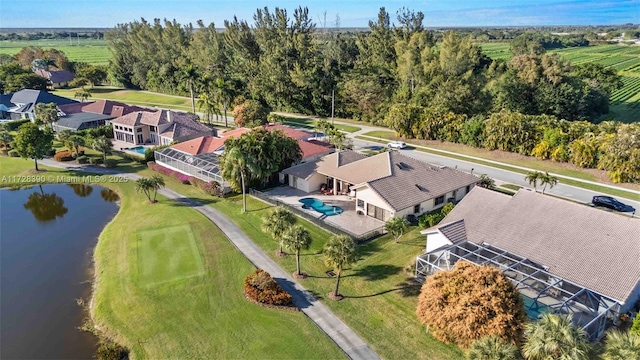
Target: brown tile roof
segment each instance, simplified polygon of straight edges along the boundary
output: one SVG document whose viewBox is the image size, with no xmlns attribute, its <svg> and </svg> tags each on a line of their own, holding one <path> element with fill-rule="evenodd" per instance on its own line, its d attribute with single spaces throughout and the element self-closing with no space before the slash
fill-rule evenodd
<svg viewBox="0 0 640 360">
<path fill-rule="evenodd" d="M 479 180 L 476 176 L 447 167 L 438 167 L 402 154 L 396 151 L 390 151 L 373 156 L 372 158 L 388 154 L 391 174 L 387 176 L 374 179 L 368 181 L 368 186 L 376 192 L 396 211 L 401 210 L 442 195 L 457 189 L 463 188 L 468 185 L 474 184 Z"/>
<path fill-rule="evenodd" d="M 455 243 L 467 240 L 466 237 L 466 232 L 464 220 L 461 220 L 449 223 L 448 223 L 438 227 L 438 230 L 451 241 Z"/>
<path fill-rule="evenodd" d="M 52 71 L 39 69 L 34 72 L 40 76 L 46 78 L 53 83 L 62 83 L 71 81 L 75 78 L 75 74 L 67 70 L 50 70 Z"/>
<path fill-rule="evenodd" d="M 111 123 L 120 125 L 129 126 L 134 126 L 141 125 L 140 119 L 143 113 L 144 112 L 133 112 L 113 119 L 112 118 Z"/>
<path fill-rule="evenodd" d="M 323 154 L 328 154 L 333 152 L 334 148 L 328 144 L 320 142 L 315 142 L 300 140 L 298 140 L 298 144 L 303 154 L 302 159 L 304 159 L 316 156 Z"/>
<path fill-rule="evenodd" d="M 203 136 L 190 140 L 173 145 L 171 148 L 193 155 L 205 154 L 214 152 L 224 146 L 224 141 L 227 139 L 210 136 Z"/>
<path fill-rule="evenodd" d="M 526 190 L 520 190 L 513 197 L 481 188 L 475 187 L 453 210 L 442 222 L 449 223 L 464 219 L 467 239 L 477 244 L 486 243 L 547 266 L 551 273 L 619 301 L 625 301 L 640 281 L 640 220 L 608 212 Z"/>
<path fill-rule="evenodd" d="M 66 114 L 70 114 L 81 113 L 83 108 L 83 107 L 87 105 L 87 103 L 83 103 L 77 102 L 79 103 L 74 103 L 58 105 L 58 107 L 62 112 Z"/>
<path fill-rule="evenodd" d="M 82 109 L 83 112 L 89 112 L 102 114 L 109 115 L 120 116 L 125 115 L 129 113 L 138 111 L 155 112 L 155 111 L 148 109 L 136 106 L 132 106 L 122 103 L 109 100 L 98 100 L 98 101 L 84 105 Z"/>
<path fill-rule="evenodd" d="M 250 131 L 251 131 L 251 129 L 242 127 L 244 128 L 238 128 L 231 130 L 226 131 L 221 134 L 221 136 L 226 138 L 233 137 L 239 137 L 244 134 Z"/>
<path fill-rule="evenodd" d="M 268 131 L 273 131 L 278 130 L 282 131 L 285 135 L 289 137 L 297 140 L 306 139 L 312 136 L 312 135 L 304 131 L 299 130 L 286 126 L 278 124 L 269 124 L 262 127 Z"/>
</svg>

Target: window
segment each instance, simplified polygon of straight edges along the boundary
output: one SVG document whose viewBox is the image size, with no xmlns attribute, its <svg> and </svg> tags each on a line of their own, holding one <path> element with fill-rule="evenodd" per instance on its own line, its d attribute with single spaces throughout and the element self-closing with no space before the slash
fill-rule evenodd
<svg viewBox="0 0 640 360">
<path fill-rule="evenodd" d="M 441 196 L 440 196 L 436 198 L 435 197 L 435 201 L 434 205 L 436 206 L 444 203 L 445 196 L 443 195 Z"/>
<path fill-rule="evenodd" d="M 455 199 L 457 195 L 457 190 L 453 190 L 452 194 L 452 198 L 453 198 Z"/>
<path fill-rule="evenodd" d="M 469 193 L 470 191 L 471 185 L 467 185 L 466 188 L 466 193 Z"/>
<path fill-rule="evenodd" d="M 135 130 L 139 133 L 142 132 L 142 128 L 138 128 Z"/>
<path fill-rule="evenodd" d="M 418 204 L 414 206 L 414 214 L 420 213 L 420 204 Z"/>
<path fill-rule="evenodd" d="M 357 202 L 357 207 L 364 208 L 364 200 L 358 199 Z"/>
<path fill-rule="evenodd" d="M 155 132 L 156 131 L 156 127 L 154 126 L 150 126 L 150 131 Z"/>
</svg>

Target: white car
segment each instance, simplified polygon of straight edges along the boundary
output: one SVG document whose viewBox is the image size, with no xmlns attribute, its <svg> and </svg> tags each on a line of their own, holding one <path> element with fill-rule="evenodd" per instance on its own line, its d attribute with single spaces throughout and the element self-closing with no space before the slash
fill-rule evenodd
<svg viewBox="0 0 640 360">
<path fill-rule="evenodd" d="M 406 143 L 399 141 L 393 141 L 389 143 L 388 142 L 387 147 L 390 148 L 398 149 L 402 149 L 406 148 Z"/>
</svg>

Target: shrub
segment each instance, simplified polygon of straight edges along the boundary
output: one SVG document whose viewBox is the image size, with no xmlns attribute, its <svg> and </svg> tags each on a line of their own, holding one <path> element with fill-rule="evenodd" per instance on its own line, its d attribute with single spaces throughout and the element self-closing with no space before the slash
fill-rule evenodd
<svg viewBox="0 0 640 360">
<path fill-rule="evenodd" d="M 436 338 L 442 341 L 455 343 L 464 348 L 468 347 L 472 342 L 486 336 L 495 335 L 503 341 L 516 344 L 522 340 L 524 323 L 527 318 L 522 300 L 514 285 L 497 269 L 489 266 L 477 266 L 460 260 L 452 270 L 438 272 L 426 279 L 418 299 L 417 314 L 421 322 L 428 326 L 428 331 Z"/>
<path fill-rule="evenodd" d="M 87 164 L 89 162 L 89 158 L 86 156 L 82 155 L 77 157 L 76 160 L 79 164 Z"/>
<path fill-rule="evenodd" d="M 292 306 L 292 299 L 291 295 L 284 291 L 276 281 L 271 278 L 270 274 L 261 269 L 257 269 L 256 271 L 245 278 L 244 285 L 244 290 L 247 296 L 253 300 L 264 304 L 280 306 Z"/>
<path fill-rule="evenodd" d="M 171 145 L 162 145 L 160 146 L 153 147 L 151 148 L 147 148 L 145 151 L 144 158 L 146 162 L 153 161 L 155 161 L 155 151 L 157 151 L 168 147 Z"/>
<path fill-rule="evenodd" d="M 120 155 L 123 158 L 129 160 L 134 161 L 138 163 L 143 164 L 147 162 L 144 158 L 131 154 L 125 152 L 121 152 Z"/>
<path fill-rule="evenodd" d="M 53 156 L 55 155 L 57 150 L 54 148 L 52 148 L 47 155 L 49 156 Z"/>
<path fill-rule="evenodd" d="M 104 163 L 103 162 L 103 158 L 99 157 L 93 157 L 89 159 L 89 163 L 92 164 L 96 165 Z"/>
<path fill-rule="evenodd" d="M 208 195 L 221 197 L 224 195 L 224 191 L 222 187 L 219 183 L 215 182 L 207 182 L 200 179 L 194 177 L 190 177 L 190 183 L 196 186 L 202 190 Z"/>
<path fill-rule="evenodd" d="M 4 149 L 0 149 L 0 155 L 5 156 L 7 156 L 9 151 L 9 150 L 2 148 Z"/>
<path fill-rule="evenodd" d="M 152 161 L 147 162 L 147 166 L 152 170 L 172 177 L 179 181 L 183 184 L 190 184 L 192 179 L 194 178 L 176 171 L 166 168 Z"/>
<path fill-rule="evenodd" d="M 9 131 L 16 131 L 22 125 L 30 122 L 30 120 L 28 119 L 24 119 L 22 120 L 16 120 L 5 123 Z"/>
<path fill-rule="evenodd" d="M 11 157 L 20 157 L 20 156 L 17 150 L 13 149 L 13 150 L 8 151 L 8 155 Z"/>
<path fill-rule="evenodd" d="M 455 205 L 451 202 L 448 203 L 442 207 L 441 212 L 443 215 L 443 217 L 449 214 L 453 209 Z"/>
<path fill-rule="evenodd" d="M 630 332 L 634 333 L 640 336 L 640 311 L 635 317 L 635 318 L 631 327 Z"/>
<path fill-rule="evenodd" d="M 117 161 L 114 159 L 106 159 L 104 162 L 105 167 L 110 168 L 115 168 L 117 165 Z"/>
<path fill-rule="evenodd" d="M 96 356 L 98 360 L 124 360 L 129 358 L 129 350 L 113 342 L 109 341 L 104 341 L 100 343 L 100 344 L 96 352 Z"/>
<path fill-rule="evenodd" d="M 441 211 L 436 211 L 438 212 L 433 212 L 428 214 L 424 214 L 422 215 L 418 218 L 419 226 L 422 227 L 430 227 L 435 225 L 439 223 L 445 216 Z"/>
<path fill-rule="evenodd" d="M 70 161 L 74 159 L 71 151 L 66 150 L 64 151 L 55 152 L 57 153 L 54 156 L 54 160 L 59 161 Z"/>
</svg>

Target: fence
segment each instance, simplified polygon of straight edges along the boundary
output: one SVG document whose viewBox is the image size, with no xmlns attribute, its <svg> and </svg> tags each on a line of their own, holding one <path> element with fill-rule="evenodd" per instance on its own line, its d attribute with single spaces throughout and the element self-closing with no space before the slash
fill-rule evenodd
<svg viewBox="0 0 640 360">
<path fill-rule="evenodd" d="M 273 198 L 255 189 L 250 189 L 249 193 L 253 196 L 275 206 L 281 206 L 285 207 L 294 214 L 299 216 L 325 230 L 336 235 L 346 235 L 354 239 L 359 244 L 372 240 L 384 234 L 385 232 L 384 226 L 375 229 L 363 234 L 357 235 L 344 228 L 328 223 L 302 210 Z"/>
</svg>

